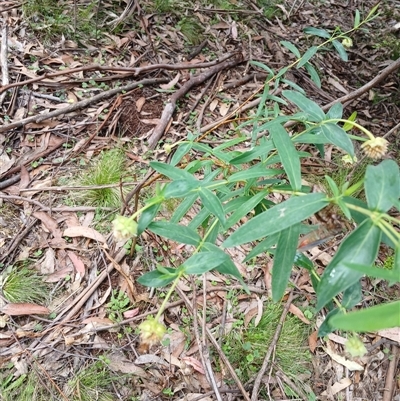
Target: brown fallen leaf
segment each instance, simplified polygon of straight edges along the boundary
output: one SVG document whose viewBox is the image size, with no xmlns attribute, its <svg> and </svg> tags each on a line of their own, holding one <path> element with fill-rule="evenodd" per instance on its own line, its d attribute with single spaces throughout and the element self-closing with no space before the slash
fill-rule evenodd
<svg viewBox="0 0 400 401">
<path fill-rule="evenodd" d="M 1 312 L 10 316 L 18 316 L 35 314 L 46 315 L 50 313 L 50 310 L 46 307 L 39 305 L 31 303 L 10 303 L 1 308 Z"/>
<path fill-rule="evenodd" d="M 81 276 L 84 276 L 85 272 L 85 268 L 84 264 L 80 258 L 73 252 L 71 251 L 67 251 L 67 253 L 75 268 L 77 272 L 81 274 Z"/>
<path fill-rule="evenodd" d="M 82 226 L 74 226 L 68 228 L 64 230 L 63 235 L 63 236 L 72 237 L 82 237 L 89 238 L 102 243 L 106 245 L 106 240 L 104 236 L 102 234 L 95 230 L 91 228 Z"/>
<path fill-rule="evenodd" d="M 298 307 L 293 304 L 291 304 L 289 308 L 289 311 L 296 316 L 302 321 L 307 324 L 310 324 L 310 321 L 305 317 L 303 313 Z"/>
</svg>

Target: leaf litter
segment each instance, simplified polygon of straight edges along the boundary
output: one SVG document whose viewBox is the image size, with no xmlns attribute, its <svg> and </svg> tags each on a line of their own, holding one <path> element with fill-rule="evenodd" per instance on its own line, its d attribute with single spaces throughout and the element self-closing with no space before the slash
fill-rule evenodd
<svg viewBox="0 0 400 401">
<path fill-rule="evenodd" d="M 113 384 L 121 399 L 193 399 L 214 399 L 207 381 L 198 340 L 191 324 L 194 315 L 179 298 L 168 305 L 163 321 L 170 329 L 165 341 L 158 349 L 140 351 L 136 332 L 138 324 L 160 307 L 164 291 L 150 293 L 135 281 L 140 275 L 155 267 L 158 260 L 173 264 L 167 249 L 178 249 L 172 241 L 163 242 L 151 232 L 145 232 L 139 242 L 124 248 L 113 242 L 109 226 L 100 224 L 118 209 L 75 204 L 79 187 L 68 188 L 74 177 L 103 152 L 124 145 L 130 161 L 126 165 L 127 174 L 137 186 L 148 172 L 150 160 L 166 161 L 167 155 L 160 149 L 152 152 L 160 140 L 170 144 L 186 138 L 188 128 L 197 127 L 203 132 L 228 118 L 263 86 L 266 74 L 246 61 L 252 59 L 278 69 L 296 58 L 279 42 L 283 40 L 293 43 L 304 52 L 313 44 L 313 38 L 304 36 L 303 27 L 351 28 L 353 11 L 342 1 L 316 5 L 310 2 L 276 4 L 268 19 L 262 13 L 263 3 L 239 2 L 230 7 L 186 3 L 181 12 L 194 15 L 201 24 L 194 24 L 171 10 L 155 10 L 150 2 L 127 1 L 128 14 L 110 2 L 101 5 L 106 10 L 116 7 L 110 15 L 121 15 L 121 29 L 106 31 L 96 22 L 97 39 L 55 34 L 48 36 L 35 33 L 35 14 L 26 20 L 27 12 L 14 0 L 0 4 L 3 24 L 13 19 L 2 39 L 8 43 L 7 67 L 9 79 L 4 81 L 5 69 L 2 64 L 0 143 L 2 147 L 0 162 L 0 267 L 2 296 L 7 267 L 30 268 L 52 286 L 42 304 L 2 300 L 0 320 L 0 374 L 4 399 L 23 399 L 17 384 L 30 370 L 47 382 L 45 399 L 80 399 L 77 381 L 89 361 L 105 359 L 105 366 L 116 378 Z M 317 396 L 337 399 L 346 391 L 355 399 L 382 399 L 379 385 L 391 365 L 383 352 L 389 346 L 395 347 L 397 332 L 365 335 L 363 339 L 372 349 L 371 359 L 354 362 L 364 370 L 364 377 L 355 372 L 350 381 L 346 373 L 341 340 L 331 334 L 324 344 L 318 342 L 310 329 L 309 347 L 313 357 L 312 375 L 304 378 Z M 216 272 L 206 274 L 209 291 L 197 294 L 197 306 L 210 309 L 207 324 L 219 342 L 219 352 L 225 339 L 241 330 L 240 313 L 246 313 L 245 327 L 260 321 L 265 311 L 264 301 L 270 287 L 270 261 L 265 257 L 257 260 L 258 269 L 248 270 L 241 262 L 248 249 L 244 246 L 231 251 L 253 295 L 231 295 L 240 288 Z M 384 12 L 372 25 L 380 32 L 373 37 L 358 32 L 356 50 L 349 50 L 350 62 L 346 63 L 329 51 L 316 60 L 318 68 L 326 73 L 319 86 L 301 70 L 293 70 L 291 79 L 321 105 L 353 92 L 361 84 L 370 81 L 399 49 L 379 46 L 388 17 Z M 396 94 L 399 86 L 398 77 L 392 75 L 385 83 L 370 90 L 369 99 L 357 98 L 350 106 L 359 113 L 359 121 L 377 135 L 384 135 L 395 126 L 393 116 L 400 115 Z M 302 295 L 288 310 L 304 325 L 310 324 L 303 312 L 312 305 L 313 296 L 307 272 L 302 272 L 297 284 Z M 287 387 L 278 384 L 282 377 L 278 365 L 267 386 L 276 400 L 293 394 L 293 384 L 286 374 Z M 231 393 L 240 396 L 226 368 L 213 358 L 223 400 Z M 113 290 L 123 290 L 130 303 L 128 310 L 110 319 L 108 305 Z M 327 151 L 326 164 L 307 158 L 302 167 L 310 174 L 323 174 L 333 160 Z M 236 126 L 232 122 L 216 129 L 205 139 L 216 143 L 228 133 L 235 134 Z M 240 52 L 240 59 L 219 70 L 215 66 L 226 57 Z M 193 296 L 193 282 L 183 280 L 180 290 L 189 297 Z M 322 271 L 331 255 L 327 252 L 315 254 Z M 178 99 L 172 97 L 176 90 L 186 95 Z M 121 192 L 121 205 L 130 200 Z M 369 10 L 374 4 L 370 0 L 363 5 Z M 185 248 L 173 253 L 178 260 Z M 109 183 L 117 189 L 126 183 Z M 131 258 L 135 246 L 141 251 Z M 399 160 L 398 145 L 393 156 Z M 103 369 L 96 365 L 98 378 Z M 215 68 L 215 73 L 206 75 L 210 68 Z M 72 2 L 64 1 L 66 6 L 73 8 Z M 365 282 L 365 289 L 376 288 Z M 112 22 L 103 15 L 105 25 Z M 126 17 L 132 9 L 138 13 Z M 172 107 L 164 114 L 166 104 Z M 390 1 L 384 7 L 394 7 Z M 393 132 L 393 142 L 399 144 Z"/>
</svg>

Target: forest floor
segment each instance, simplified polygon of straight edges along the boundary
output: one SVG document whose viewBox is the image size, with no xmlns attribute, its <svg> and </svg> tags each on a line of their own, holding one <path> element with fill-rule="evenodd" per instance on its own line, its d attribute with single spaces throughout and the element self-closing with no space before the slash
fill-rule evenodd
<svg viewBox="0 0 400 401">
<path fill-rule="evenodd" d="M 227 0 L 181 2 L 177 0 L 133 1 L 14 0 L 0 2 L 1 19 L 0 162 L 0 400 L 251 400 L 388 400 L 386 386 L 391 386 L 391 399 L 400 401 L 399 330 L 361 335 L 369 353 L 355 362 L 344 356 L 345 333 L 332 333 L 324 338 L 316 338 L 320 319 L 315 307 L 315 296 L 308 271 L 296 270 L 293 274 L 294 300 L 286 295 L 282 305 L 270 302 L 271 256 L 254 258 L 249 266 L 242 262 L 251 245 L 229 251 L 251 292 L 247 295 L 237 281 L 212 270 L 200 280 L 182 279 L 162 318 L 168 332 L 161 344 L 148 348 L 139 342 L 138 325 L 150 315 L 156 315 L 169 289 L 143 287 L 136 279 L 157 265 L 178 266 L 187 248 L 146 231 L 133 242 L 117 242 L 112 235 L 112 219 L 123 210 L 131 213 L 153 196 L 166 177 L 152 175 L 151 161 L 170 162 L 173 145 L 201 133 L 200 143 L 214 148 L 234 139 L 249 136 L 249 141 L 236 144 L 238 150 L 249 149 L 252 126 L 240 126 L 244 119 L 256 113 L 269 68 L 279 71 L 297 59 L 284 43 L 291 42 L 303 55 L 311 46 L 320 44 L 324 39 L 303 33 L 306 27 L 322 28 L 331 33 L 352 30 L 357 8 L 364 19 L 377 2 L 372 0 L 301 1 Z M 341 98 L 346 118 L 357 112 L 357 122 L 390 142 L 387 158 L 400 162 L 400 73 L 398 68 L 357 97 L 352 96 L 400 57 L 400 3 L 395 0 L 382 0 L 377 18 L 351 34 L 352 46 L 347 49 L 347 62 L 329 45 L 312 58 L 313 70 L 291 68 L 272 94 L 278 98 L 283 88 L 302 88 L 309 99 L 324 107 Z M 325 174 L 339 181 L 358 174 L 362 161 L 348 168 L 336 148 L 327 145 L 323 158 L 312 144 L 301 147 L 312 155 L 302 159 L 303 178 L 316 187 L 324 185 Z M 400 286 L 366 279 L 363 283 L 363 304 L 369 305 L 399 298 Z M 330 262 L 340 242 L 340 236 L 321 246 L 306 250 L 320 272 Z M 273 352 L 257 398 L 251 395 L 254 381 L 267 353 Z M 159 213 L 167 220 L 178 206 L 171 200 Z M 378 258 L 384 266 L 392 257 L 383 247 Z M 188 165 L 195 161 L 184 155 L 181 162 Z M 191 210 L 191 219 L 200 211 Z M 198 161 L 204 156 L 199 147 Z"/>
</svg>

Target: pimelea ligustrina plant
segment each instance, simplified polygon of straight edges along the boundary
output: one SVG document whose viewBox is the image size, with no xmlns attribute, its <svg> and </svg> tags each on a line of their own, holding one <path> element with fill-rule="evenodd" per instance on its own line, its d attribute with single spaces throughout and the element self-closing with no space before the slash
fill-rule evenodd
<svg viewBox="0 0 400 401">
<path fill-rule="evenodd" d="M 257 62 L 252 64 L 269 72 L 256 114 L 240 126 L 251 128 L 251 137 L 234 138 L 214 147 L 201 142 L 201 136 L 189 133 L 187 140 L 168 146 L 167 152 L 175 151 L 169 163 L 151 162 L 149 166 L 167 178 L 170 182 L 162 188 L 157 188 L 155 196 L 147 201 L 144 206 L 127 219 L 137 221 L 133 234 L 139 236 L 146 229 L 165 238 L 184 244 L 191 250 L 191 256 L 176 268 L 161 266 L 139 278 L 141 284 L 152 287 L 172 285 L 154 321 L 157 322 L 178 280 L 185 275 L 205 273 L 213 269 L 236 278 L 246 287 L 236 266 L 224 249 L 251 242 L 256 243 L 243 262 L 265 252 L 274 254 L 272 274 L 272 299 L 279 302 L 286 291 L 293 264 L 309 270 L 317 298 L 316 311 L 328 306 L 329 314 L 319 330 L 321 336 L 339 328 L 354 331 L 369 331 L 400 325 L 398 311 L 400 302 L 394 302 L 359 311 L 350 312 L 361 300 L 361 279 L 364 274 L 386 279 L 392 283 L 398 280 L 400 269 L 400 235 L 394 227 L 395 219 L 387 212 L 392 208 L 399 208 L 400 184 L 399 166 L 391 159 L 367 167 L 364 176 L 355 183 L 344 182 L 339 187 L 331 177 L 325 176 L 331 194 L 315 193 L 302 183 L 301 159 L 310 155 L 298 149 L 299 144 L 314 145 L 323 157 L 325 144 L 334 145 L 353 161 L 355 156 L 353 140 L 363 142 L 362 151 L 373 161 L 384 156 L 387 150 L 386 139 L 376 137 L 352 118 L 343 119 L 343 105 L 335 103 L 327 112 L 306 96 L 304 91 L 284 76 L 290 68 L 305 68 L 317 86 L 321 84 L 319 76 L 310 61 L 319 49 L 332 45 L 343 60 L 347 60 L 346 46 L 350 46 L 349 35 L 374 18 L 376 6 L 362 22 L 357 11 L 354 21 L 354 28 L 344 33 L 337 29 L 332 33 L 316 28 L 307 28 L 304 32 L 323 38 L 324 42 L 317 46 L 313 46 L 302 55 L 293 43 L 284 41 L 280 43 L 296 56 L 296 61 L 277 72 L 268 66 Z M 322 275 L 318 275 L 313 263 L 304 253 L 298 251 L 299 237 L 303 231 L 302 221 L 331 204 L 336 205 L 347 219 L 354 221 L 356 226 L 345 239 Z M 395 267 L 392 272 L 373 267 L 381 241 L 394 249 Z M 171 199 L 180 199 L 179 203 L 169 221 L 158 219 L 157 214 L 162 203 Z M 278 87 L 282 83 L 296 90 L 282 90 L 281 96 L 271 95 L 270 86 Z M 158 338 L 156 324 L 145 326 L 146 338 Z M 201 206 L 187 223 L 186 215 L 198 201 Z M 365 191 L 366 203 L 353 196 L 361 187 Z M 281 105 L 290 105 L 298 110 L 290 115 L 281 110 Z M 287 125 L 294 120 L 297 124 L 297 132 L 288 132 Z M 238 150 L 234 147 L 247 142 L 251 144 L 246 151 Z M 362 136 L 351 135 L 347 127 L 356 127 Z M 193 161 L 180 166 L 183 157 Z M 247 223 L 239 224 L 243 216 Z"/>
</svg>

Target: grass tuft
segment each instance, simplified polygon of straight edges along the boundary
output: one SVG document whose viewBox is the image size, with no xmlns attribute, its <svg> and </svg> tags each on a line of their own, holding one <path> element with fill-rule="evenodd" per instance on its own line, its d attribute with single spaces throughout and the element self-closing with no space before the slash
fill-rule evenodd
<svg viewBox="0 0 400 401">
<path fill-rule="evenodd" d="M 40 304 L 47 298 L 48 285 L 43 280 L 43 278 L 34 271 L 26 267 L 20 268 L 9 266 L 0 276 L 0 290 L 8 302 L 19 303 L 27 302 Z"/>
<path fill-rule="evenodd" d="M 123 179 L 125 164 L 125 155 L 123 151 L 119 149 L 112 150 L 103 152 L 93 164 L 80 175 L 73 185 L 84 186 L 97 186 L 113 184 L 117 184 Z M 111 188 L 91 189 L 80 191 L 76 194 L 76 200 L 80 203 L 90 206 L 101 207 L 120 207 L 122 199 L 120 186 Z"/>
<path fill-rule="evenodd" d="M 271 302 L 267 306 L 260 322 L 258 326 L 250 325 L 247 329 L 236 327 L 225 337 L 223 349 L 236 371 L 239 377 L 243 382 L 247 381 L 258 373 L 263 361 L 265 355 L 271 342 L 283 310 L 282 306 Z M 309 376 L 312 368 L 311 363 L 311 355 L 306 345 L 309 332 L 309 327 L 293 315 L 287 315 L 276 349 L 274 361 L 287 376 L 294 379 L 301 377 L 304 379 Z M 288 394 L 293 395 L 292 390 L 284 388 Z M 304 383 L 297 383 L 302 389 Z"/>
</svg>

